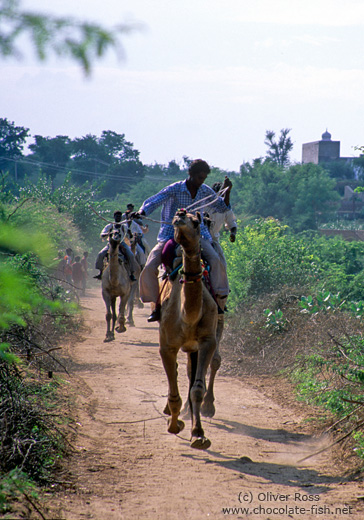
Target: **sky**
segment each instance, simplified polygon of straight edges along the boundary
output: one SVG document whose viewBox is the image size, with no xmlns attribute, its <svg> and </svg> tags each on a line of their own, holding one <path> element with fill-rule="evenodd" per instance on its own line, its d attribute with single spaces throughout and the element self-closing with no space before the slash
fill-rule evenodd
<svg viewBox="0 0 364 520">
<path fill-rule="evenodd" d="M 341 156 L 350 157 L 360 155 L 355 146 L 364 146 L 364 1 L 358 0 L 149 0 L 22 0 L 21 6 L 30 10 L 94 21 L 110 28 L 121 23 L 131 24 L 135 29 L 122 36 L 123 53 L 121 58 L 111 52 L 102 60 L 95 63 L 89 79 L 73 61 L 50 56 L 46 62 L 37 63 L 27 41 L 19 43 L 24 59 L 0 58 L 0 116 L 30 129 L 31 135 L 80 137 L 90 134 L 98 136 L 106 129 L 122 134 L 140 153 L 140 157 L 144 164 L 182 162 L 183 156 L 205 159 L 210 165 L 237 172 L 241 164 L 266 155 L 267 147 L 264 143 L 266 130 L 274 130 L 278 137 L 282 128 L 290 128 L 294 147 L 290 157 L 292 161 L 301 162 L 303 143 L 320 140 L 322 133 L 329 130 L 333 140 L 341 142 Z"/>
</svg>

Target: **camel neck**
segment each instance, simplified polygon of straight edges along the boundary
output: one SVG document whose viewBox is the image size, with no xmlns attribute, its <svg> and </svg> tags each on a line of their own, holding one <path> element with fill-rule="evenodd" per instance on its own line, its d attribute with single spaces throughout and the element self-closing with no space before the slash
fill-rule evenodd
<svg viewBox="0 0 364 520">
<path fill-rule="evenodd" d="M 184 271 L 190 273 L 196 273 L 201 271 L 201 256 L 200 252 L 193 254 L 188 254 L 185 252 L 183 256 L 183 261 Z"/>
<path fill-rule="evenodd" d="M 188 256 L 184 253 L 183 258 L 183 284 L 182 291 L 184 302 L 183 309 L 184 319 L 190 324 L 198 321 L 201 317 L 202 303 L 202 277 L 201 258 L 200 254 Z"/>
</svg>

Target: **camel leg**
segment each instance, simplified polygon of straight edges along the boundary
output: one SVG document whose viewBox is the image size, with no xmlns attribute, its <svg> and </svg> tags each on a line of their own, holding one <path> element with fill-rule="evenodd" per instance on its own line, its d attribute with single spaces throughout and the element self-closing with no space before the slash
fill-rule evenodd
<svg viewBox="0 0 364 520">
<path fill-rule="evenodd" d="M 112 310 L 112 306 L 113 304 L 115 308 L 115 302 L 113 303 L 111 298 L 107 291 L 102 291 L 102 296 L 105 304 L 106 310 L 106 315 L 105 315 L 107 327 L 106 336 L 104 340 L 104 342 L 108 342 L 114 340 L 114 337 L 113 326 L 111 326 L 112 319 L 113 315 Z"/>
<path fill-rule="evenodd" d="M 216 342 L 215 338 L 208 338 L 201 342 L 198 352 L 191 355 L 191 383 L 190 398 L 192 414 L 191 448 L 199 449 L 208 449 L 211 444 L 210 440 L 205 437 L 201 422 L 201 418 L 200 414 L 201 406 L 205 392 L 205 380 L 207 370 L 216 347 Z"/>
<path fill-rule="evenodd" d="M 213 392 L 215 378 L 218 371 L 221 365 L 221 356 L 217 347 L 212 359 L 210 367 L 210 373 L 208 386 L 205 394 L 203 400 L 201 407 L 201 414 L 205 417 L 212 417 L 215 415 L 214 396 L 214 390 Z"/>
<path fill-rule="evenodd" d="M 125 322 L 125 309 L 127 304 L 128 298 L 127 296 L 122 296 L 124 297 L 120 297 L 119 308 L 119 310 L 117 320 L 118 324 L 116 328 L 116 332 L 121 333 L 126 331 Z"/>
<path fill-rule="evenodd" d="M 137 307 L 140 309 L 143 309 L 144 307 L 144 305 L 140 298 L 139 288 L 139 284 L 137 282 L 136 286 L 135 297 L 135 302 L 137 303 Z"/>
<path fill-rule="evenodd" d="M 133 317 L 134 302 L 136 293 L 136 290 L 138 286 L 138 285 L 137 281 L 132 284 L 130 295 L 128 299 L 127 306 L 127 318 L 126 322 L 129 326 L 134 327 L 135 325 Z"/>
<path fill-rule="evenodd" d="M 170 417 L 171 413 L 168 402 L 168 398 L 167 397 L 167 402 L 165 407 L 163 411 L 163 412 L 165 415 L 169 415 Z M 178 363 L 176 362 L 177 380 L 178 378 Z M 187 404 L 188 406 L 188 402 L 187 400 Z M 182 413 L 181 411 L 180 414 Z"/>
<path fill-rule="evenodd" d="M 191 412 L 189 395 L 190 391 L 190 387 L 188 393 L 186 400 L 180 413 L 182 417 L 186 419 L 190 417 L 190 410 Z M 187 376 L 189 381 L 191 381 L 191 359 L 189 355 L 187 357 Z"/>
<path fill-rule="evenodd" d="M 168 422 L 168 432 L 170 433 L 177 434 L 181 432 L 185 426 L 183 421 L 179 420 L 178 418 L 182 404 L 182 400 L 179 393 L 177 379 L 178 375 L 177 368 L 177 357 L 178 349 L 170 349 L 161 343 L 160 354 L 168 380 L 169 389 L 168 394 L 168 402 L 165 410 L 169 410 L 171 417 Z"/>
<path fill-rule="evenodd" d="M 116 319 L 117 319 L 116 308 L 116 297 L 112 297 L 111 300 L 111 307 L 112 317 L 111 332 L 114 339 L 114 334 Z"/>
<path fill-rule="evenodd" d="M 224 326 L 224 315 L 219 315 L 218 318 L 217 331 L 216 336 L 217 344 L 216 349 L 211 362 L 210 369 L 210 375 L 209 380 L 208 387 L 201 406 L 201 414 L 206 417 L 212 417 L 215 415 L 214 396 L 214 383 L 217 372 L 221 365 L 221 356 L 219 352 L 219 344 L 221 339 Z"/>
</svg>

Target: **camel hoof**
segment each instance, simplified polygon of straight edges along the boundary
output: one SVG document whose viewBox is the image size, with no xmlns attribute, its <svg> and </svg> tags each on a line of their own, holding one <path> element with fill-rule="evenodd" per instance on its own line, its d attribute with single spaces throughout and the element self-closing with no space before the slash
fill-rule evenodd
<svg viewBox="0 0 364 520">
<path fill-rule="evenodd" d="M 168 431 L 169 433 L 176 434 L 180 433 L 184 428 L 185 426 L 184 422 L 180 420 L 177 420 L 177 424 L 173 426 L 172 427 L 171 420 L 169 420 L 168 423 L 169 424 Z"/>
<path fill-rule="evenodd" d="M 135 327 L 135 325 L 134 321 L 127 321 L 128 326 L 131 327 Z"/>
<path fill-rule="evenodd" d="M 137 305 L 138 309 L 144 309 L 144 304 L 140 301 L 138 301 Z"/>
<path fill-rule="evenodd" d="M 115 339 L 114 335 L 107 335 L 104 340 L 105 344 L 106 342 L 110 342 L 114 340 L 115 340 Z"/>
<path fill-rule="evenodd" d="M 208 439 L 204 437 L 192 437 L 190 446 L 195 449 L 204 450 L 208 449 L 211 445 L 211 441 Z"/>
<path fill-rule="evenodd" d="M 126 330 L 125 326 L 117 326 L 115 329 L 116 332 L 118 333 L 122 333 L 126 331 L 127 329 Z"/>
<path fill-rule="evenodd" d="M 215 407 L 213 403 L 211 402 L 203 402 L 201 406 L 201 414 L 205 417 L 210 418 L 214 417 L 215 413 Z"/>
</svg>

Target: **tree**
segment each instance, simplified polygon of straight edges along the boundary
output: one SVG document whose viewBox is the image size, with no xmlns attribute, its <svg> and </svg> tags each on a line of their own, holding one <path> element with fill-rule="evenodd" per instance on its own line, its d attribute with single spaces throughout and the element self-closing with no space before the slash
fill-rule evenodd
<svg viewBox="0 0 364 520">
<path fill-rule="evenodd" d="M 125 24 L 120 24 L 111 29 L 107 29 L 100 25 L 90 22 L 84 22 L 68 17 L 57 17 L 46 14 L 25 11 L 21 9 L 21 0 L 0 0 L 0 57 L 20 57 L 21 53 L 16 45 L 22 35 L 27 35 L 34 45 L 38 60 L 44 61 L 51 50 L 58 56 L 65 56 L 69 57 L 80 65 L 86 74 L 90 74 L 92 62 L 104 56 L 111 47 L 120 55 L 122 48 L 119 39 L 120 35 L 135 29 L 137 25 Z"/>
<path fill-rule="evenodd" d="M 107 155 L 111 161 L 117 160 L 118 161 L 135 161 L 139 160 L 140 152 L 133 148 L 133 143 L 125 140 L 125 134 L 119 134 L 113 131 L 103 131 L 101 136 L 98 141 L 100 145 L 104 148 Z"/>
<path fill-rule="evenodd" d="M 335 189 L 336 183 L 335 179 L 331 178 L 326 170 L 320 166 L 312 163 L 307 164 L 297 165 L 292 166 L 288 169 L 289 181 L 289 190 L 292 196 L 293 203 L 289 220 L 289 223 L 295 230 L 300 231 L 306 229 L 316 229 L 318 225 L 319 215 L 323 215 L 331 212 L 335 209 L 336 203 L 339 199 L 339 195 Z"/>
<path fill-rule="evenodd" d="M 18 175 L 22 168 L 20 164 L 18 169 L 17 161 L 23 157 L 23 148 L 27 138 L 29 135 L 29 129 L 19 126 L 15 126 L 15 123 L 7 120 L 7 118 L 0 118 L 0 171 L 6 172 L 9 171 L 14 172 L 15 181 L 17 179 Z"/>
<path fill-rule="evenodd" d="M 285 129 L 281 129 L 281 133 L 277 142 L 275 136 L 275 132 L 271 130 L 266 131 L 265 139 L 264 143 L 268 146 L 267 157 L 275 162 L 282 167 L 289 165 L 289 154 L 293 147 L 293 143 L 291 139 L 288 135 L 291 130 L 287 128 Z"/>
<path fill-rule="evenodd" d="M 308 229 L 317 229 L 318 215 L 324 215 L 333 211 L 333 204 L 338 200 L 339 196 L 335 189 L 336 183 L 321 166 L 312 164 L 297 164 L 284 169 L 268 158 L 266 161 L 257 160 L 251 165 L 247 163 L 241 166 L 241 175 L 234 180 L 234 187 L 231 194 L 232 207 L 238 216 L 250 215 L 256 217 L 273 217 L 291 226 L 297 231 Z"/>
<path fill-rule="evenodd" d="M 100 137 L 89 134 L 81 138 L 77 138 L 72 141 L 72 163 L 69 167 L 76 182 L 80 184 L 87 180 L 101 182 L 103 183 L 102 196 L 115 196 L 117 191 L 125 190 L 133 183 L 143 178 L 145 171 L 144 167 L 139 158 L 140 152 L 133 148 L 133 144 L 125 139 L 125 134 L 118 134 L 112 131 L 103 131 Z"/>
<path fill-rule="evenodd" d="M 43 137 L 39 135 L 34 136 L 35 143 L 29 145 L 29 149 L 34 153 L 26 158 L 38 163 L 40 170 L 52 179 L 52 186 L 58 172 L 67 173 L 66 166 L 70 158 L 71 152 L 71 141 L 69 137 L 59 135 L 54 138 L 48 137 Z"/>
<path fill-rule="evenodd" d="M 88 134 L 86 136 L 79 138 L 72 139 L 72 152 L 71 156 L 72 160 L 72 164 L 70 168 L 72 172 L 72 176 L 75 182 L 81 184 L 87 180 L 93 180 L 103 173 L 110 165 L 109 157 L 106 149 L 100 145 L 99 140 L 96 135 Z"/>
<path fill-rule="evenodd" d="M 323 168 L 328 171 L 330 177 L 334 178 L 338 180 L 343 179 L 355 179 L 355 168 L 354 164 L 350 161 L 329 161 L 331 162 L 321 163 L 320 164 Z"/>
</svg>

